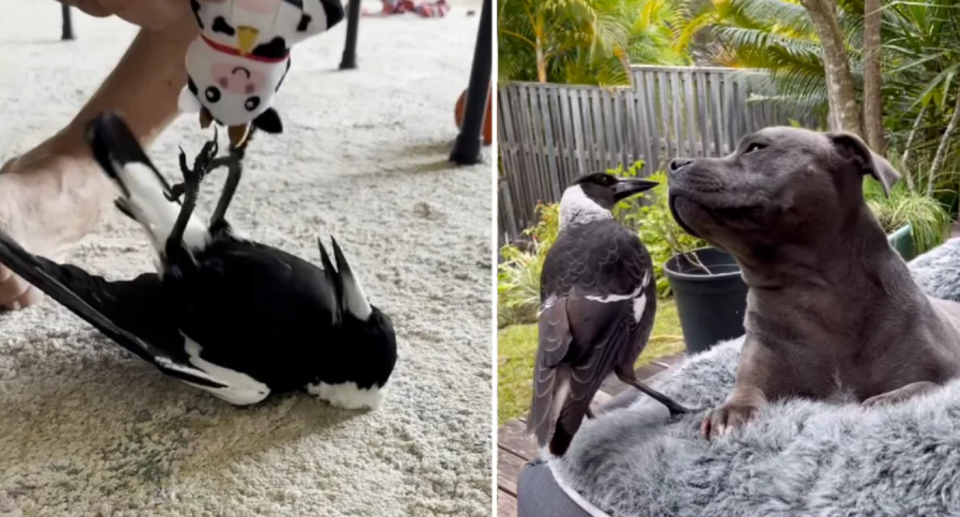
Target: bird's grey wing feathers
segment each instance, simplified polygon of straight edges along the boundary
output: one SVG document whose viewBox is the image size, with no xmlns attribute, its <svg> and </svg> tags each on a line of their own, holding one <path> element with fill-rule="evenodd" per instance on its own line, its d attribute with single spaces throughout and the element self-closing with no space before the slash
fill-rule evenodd
<svg viewBox="0 0 960 517">
<path fill-rule="evenodd" d="M 137 310 L 149 308 L 143 306 L 157 303 L 155 285 L 159 285 L 159 279 L 153 280 L 146 274 L 133 281 L 123 284 L 124 288 L 110 289 L 111 283 L 100 277 L 89 274 L 77 267 L 60 265 L 42 257 L 34 256 L 25 250 L 5 232 L 0 231 L 0 263 L 90 324 L 119 345 L 152 364 L 165 373 L 179 379 L 202 386 L 220 388 L 226 386 L 209 375 L 181 361 L 140 337 L 156 337 L 165 331 L 162 323 L 148 320 L 149 315 Z M 129 321 L 120 320 L 124 326 L 128 324 L 138 332 L 134 334 L 103 313 L 109 314 L 114 318 L 128 316 Z"/>
<path fill-rule="evenodd" d="M 548 299 L 544 304 L 538 319 L 539 340 L 533 382 L 534 394 L 527 426 L 528 432 L 534 432 L 541 446 L 545 445 L 548 439 L 556 418 L 554 404 L 558 389 L 564 384 L 564 371 L 557 368 L 567 353 L 572 339 L 570 332 L 566 311 L 567 298 Z"/>
<path fill-rule="evenodd" d="M 625 315 L 629 310 L 630 303 L 626 301 L 605 303 L 583 297 L 572 297 L 568 302 L 567 308 L 569 321 L 572 331 L 572 345 L 564 364 L 566 385 L 556 393 L 565 395 L 563 400 L 554 401 L 552 418 L 556 423 L 553 427 L 553 435 L 550 439 L 550 451 L 557 456 L 564 454 L 572 438 L 577 431 L 595 395 L 608 375 L 616 368 L 624 353 L 630 347 L 633 336 Z"/>
</svg>

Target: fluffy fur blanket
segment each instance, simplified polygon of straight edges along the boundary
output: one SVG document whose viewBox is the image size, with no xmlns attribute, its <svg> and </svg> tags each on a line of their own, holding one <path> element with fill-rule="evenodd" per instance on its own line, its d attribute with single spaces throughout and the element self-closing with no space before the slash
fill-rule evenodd
<svg viewBox="0 0 960 517">
<path fill-rule="evenodd" d="M 586 422 L 563 460 L 549 462 L 557 479 L 612 516 L 927 516 L 960 515 L 960 379 L 938 391 L 898 405 L 875 409 L 798 400 L 775 404 L 762 411 L 757 421 L 742 430 L 710 444 L 699 436 L 700 412 L 670 423 L 665 410 L 641 397 L 632 405 Z M 690 407 L 711 407 L 721 402 L 732 389 L 742 338 L 722 344 L 690 360 L 658 386 Z M 917 283 L 933 296 L 960 301 L 960 239 L 954 239 L 909 263 Z"/>
</svg>

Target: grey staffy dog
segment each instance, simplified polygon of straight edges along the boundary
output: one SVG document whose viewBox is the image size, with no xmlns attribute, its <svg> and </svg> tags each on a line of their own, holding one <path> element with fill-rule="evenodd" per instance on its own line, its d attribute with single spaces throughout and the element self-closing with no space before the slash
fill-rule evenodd
<svg viewBox="0 0 960 517">
<path fill-rule="evenodd" d="M 732 254 L 738 262 L 749 289 L 745 320 L 746 336 L 738 365 L 734 390 L 723 404 L 705 414 L 700 432 L 710 440 L 748 423 L 769 401 L 796 396 L 835 401 L 856 401 L 868 406 L 896 402 L 936 388 L 960 374 L 960 304 L 930 298 L 920 291 L 863 198 L 863 176 L 868 175 L 879 181 L 887 195 L 900 176 L 887 161 L 871 152 L 861 139 L 849 133 L 821 133 L 786 127 L 770 127 L 744 138 L 733 153 L 722 158 L 676 159 L 669 166 L 669 203 L 674 219 L 687 231 Z"/>
</svg>

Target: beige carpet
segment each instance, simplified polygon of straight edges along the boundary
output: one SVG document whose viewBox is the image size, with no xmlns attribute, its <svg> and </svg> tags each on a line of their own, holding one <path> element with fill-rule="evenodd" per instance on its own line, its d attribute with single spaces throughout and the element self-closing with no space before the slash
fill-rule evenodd
<svg viewBox="0 0 960 517">
<path fill-rule="evenodd" d="M 249 156 L 247 174 L 232 211 L 232 221 L 252 237 L 319 262 L 314 236 L 336 234 L 373 301 L 392 316 L 399 334 L 399 361 L 382 409 L 371 414 L 335 410 L 307 396 L 294 396 L 251 409 L 235 409 L 207 394 L 167 378 L 99 336 L 85 323 L 51 302 L 19 313 L 0 315 L 0 515 L 22 516 L 376 516 L 489 515 L 491 502 L 491 210 L 489 149 L 485 166 L 453 168 L 445 161 L 455 134 L 452 107 L 467 82 L 479 16 L 467 17 L 462 2 L 444 19 L 365 19 L 361 22 L 358 72 L 337 73 L 346 24 L 295 49 L 293 68 L 278 101 L 288 133 L 278 138 L 262 136 Z M 61 126 L 97 86 L 135 33 L 124 22 L 76 16 L 77 42 L 59 43 L 60 6 L 52 1 L 0 0 L 0 161 L 24 151 Z M 113 278 L 129 277 L 152 267 L 146 241 L 134 224 L 112 214 L 99 231 L 80 246 L 72 261 Z M 193 121 L 183 118 L 151 148 L 160 168 L 173 177 L 178 143 L 193 153 L 201 146 Z M 222 177 L 205 185 L 204 213 L 208 215 Z"/>
</svg>

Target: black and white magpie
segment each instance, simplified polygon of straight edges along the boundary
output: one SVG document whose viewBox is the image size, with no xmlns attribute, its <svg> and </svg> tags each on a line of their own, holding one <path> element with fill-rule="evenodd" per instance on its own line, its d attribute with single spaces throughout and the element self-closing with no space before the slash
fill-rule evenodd
<svg viewBox="0 0 960 517">
<path fill-rule="evenodd" d="M 667 406 L 672 415 L 687 412 L 686 408 L 636 380 L 634 365 L 647 342 L 653 326 L 657 300 L 651 257 L 638 236 L 615 219 L 611 211 L 617 202 L 657 186 L 656 182 L 633 178 L 621 178 L 605 173 L 593 173 L 581 177 L 565 190 L 560 205 L 560 228 L 558 237 L 546 256 L 541 275 L 541 301 L 539 317 L 539 340 L 534 371 L 534 392 L 527 430 L 535 434 L 541 448 L 549 444 L 550 454 L 562 457 L 585 416 L 592 417 L 588 406 L 610 372 Z"/>
<path fill-rule="evenodd" d="M 157 252 L 158 273 L 146 273 L 127 281 L 109 281 L 71 265 L 62 265 L 24 251 L 8 234 L 0 233 L 0 262 L 119 344 L 166 373 L 236 405 L 252 405 L 276 394 L 305 391 L 338 406 L 351 409 L 378 407 L 397 360 L 395 334 L 390 318 L 370 303 L 335 239 L 332 243 L 337 268 L 318 239 L 323 269 L 275 248 L 237 237 L 223 216 L 234 191 L 224 192 L 209 226 L 193 214 L 202 177 L 214 165 L 230 164 L 232 174 L 238 177 L 239 161 L 218 160 L 216 140 L 205 145 L 191 170 L 181 149 L 184 183 L 173 188 L 161 176 L 120 117 L 108 112 L 98 116 L 88 125 L 87 141 L 97 162 L 120 189 L 118 209 L 141 224 Z"/>
</svg>

